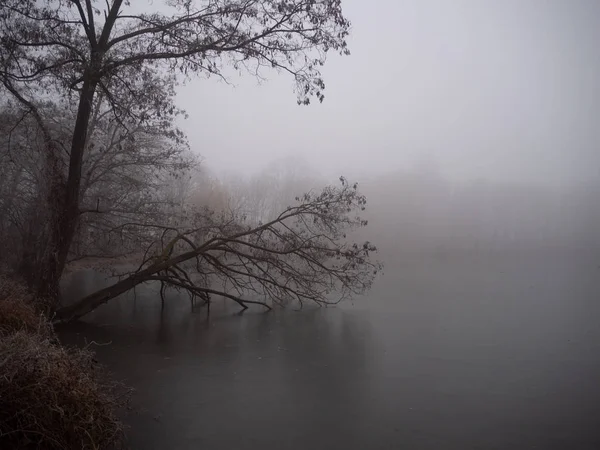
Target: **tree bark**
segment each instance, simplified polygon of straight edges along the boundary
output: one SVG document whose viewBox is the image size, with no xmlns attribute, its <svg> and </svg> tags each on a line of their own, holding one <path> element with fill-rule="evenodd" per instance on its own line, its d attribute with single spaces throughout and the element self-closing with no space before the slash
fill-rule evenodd
<svg viewBox="0 0 600 450">
<path fill-rule="evenodd" d="M 200 252 L 192 251 L 177 256 L 165 261 L 153 265 L 133 274 L 121 281 L 85 297 L 74 304 L 60 309 L 56 313 L 54 319 L 54 323 L 64 323 L 76 320 L 86 315 L 110 300 L 132 289 L 142 283 L 150 281 L 160 281 L 176 285 L 179 283 L 166 277 L 161 276 L 156 274 L 163 272 L 179 263 L 191 259 Z M 228 293 L 207 288 L 193 287 L 194 292 L 200 291 L 205 293 L 218 295 L 232 299 L 244 309 L 247 309 L 247 304 L 255 304 L 271 309 L 265 302 L 241 299 Z M 178 286 L 186 288 L 183 284 Z"/>
<path fill-rule="evenodd" d="M 83 76 L 83 83 L 80 94 L 75 126 L 72 139 L 67 180 L 62 192 L 52 191 L 51 195 L 56 195 L 50 201 L 53 219 L 51 225 L 49 253 L 47 251 L 45 278 L 41 284 L 38 293 L 52 298 L 54 304 L 51 309 L 55 310 L 59 303 L 59 282 L 65 267 L 70 247 L 77 228 L 80 211 L 79 207 L 83 158 L 86 145 L 95 92 L 102 75 L 102 68 L 105 51 L 123 0 L 113 0 L 98 42 L 95 35 L 89 34 L 91 52 L 89 65 L 85 70 Z M 93 17 L 87 18 L 92 21 Z"/>
<path fill-rule="evenodd" d="M 79 214 L 79 205 L 83 156 L 87 139 L 87 134 L 97 82 L 92 76 L 92 74 L 88 74 L 85 78 L 80 97 L 76 122 L 73 134 L 69 164 L 69 170 L 65 190 L 65 200 L 57 226 L 58 253 L 57 262 L 57 271 L 60 277 L 64 269 L 70 247 L 77 225 Z"/>
<path fill-rule="evenodd" d="M 140 273 L 129 277 L 113 285 L 103 289 L 85 297 L 73 305 L 62 308 L 57 311 L 55 316 L 54 321 L 58 323 L 64 323 L 73 321 L 78 319 L 89 313 L 103 304 L 116 297 L 126 292 L 148 279 Z"/>
<path fill-rule="evenodd" d="M 85 77 L 80 96 L 75 127 L 74 128 L 69 159 L 69 168 L 66 182 L 62 182 L 60 170 L 53 161 L 48 163 L 54 166 L 49 169 L 50 182 L 48 202 L 50 220 L 49 241 L 36 275 L 36 284 L 35 288 L 38 296 L 49 300 L 51 310 L 55 310 L 59 305 L 60 295 L 59 283 L 66 264 L 68 254 L 76 229 L 79 216 L 79 204 L 83 156 L 87 137 L 87 131 L 92 110 L 93 100 L 97 83 L 89 70 Z"/>
</svg>

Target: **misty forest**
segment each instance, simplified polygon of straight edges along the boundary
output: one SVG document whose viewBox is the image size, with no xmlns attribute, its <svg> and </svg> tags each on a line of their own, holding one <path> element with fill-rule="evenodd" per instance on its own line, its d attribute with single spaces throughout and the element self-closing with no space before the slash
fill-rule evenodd
<svg viewBox="0 0 600 450">
<path fill-rule="evenodd" d="M 600 8 L 592 3 L 459 1 L 382 1 L 379 7 L 355 0 L 46 0 L 3 0 L 0 4 L 0 448 L 80 449 L 229 448 L 587 449 L 600 448 L 600 334 L 594 319 L 600 311 L 600 196 L 598 100 Z"/>
</svg>

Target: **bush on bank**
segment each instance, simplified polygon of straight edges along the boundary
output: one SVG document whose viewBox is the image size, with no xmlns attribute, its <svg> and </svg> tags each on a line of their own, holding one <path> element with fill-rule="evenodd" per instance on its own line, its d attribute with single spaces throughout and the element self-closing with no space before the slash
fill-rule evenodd
<svg viewBox="0 0 600 450">
<path fill-rule="evenodd" d="M 81 449 L 119 448 L 122 444 L 123 428 L 115 412 L 127 402 L 127 391 L 116 383 L 110 381 L 103 369 L 94 361 L 92 352 L 84 349 L 66 348 L 60 344 L 49 322 L 42 312 L 43 308 L 19 283 L 0 277 L 0 448 Z"/>
</svg>

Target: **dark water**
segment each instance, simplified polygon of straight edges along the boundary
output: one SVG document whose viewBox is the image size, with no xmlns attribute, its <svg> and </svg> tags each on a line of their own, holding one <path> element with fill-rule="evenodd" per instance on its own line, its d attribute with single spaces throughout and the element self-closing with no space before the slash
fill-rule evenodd
<svg viewBox="0 0 600 450">
<path fill-rule="evenodd" d="M 569 255 L 459 257 L 414 258 L 389 263 L 386 272 L 370 296 L 338 308 L 277 311 L 265 314 L 259 308 L 238 316 L 234 303 L 215 304 L 208 320 L 204 311 L 191 313 L 188 300 L 173 295 L 162 313 L 155 288 L 144 288 L 132 296 L 101 308 L 85 322 L 61 331 L 64 341 L 112 343 L 97 347 L 98 357 L 116 376 L 137 389 L 133 403 L 136 412 L 128 415 L 130 445 L 135 449 L 438 449 L 600 449 L 600 257 Z M 75 275 L 66 289 L 68 295 L 95 288 L 99 276 L 89 272 Z"/>
</svg>

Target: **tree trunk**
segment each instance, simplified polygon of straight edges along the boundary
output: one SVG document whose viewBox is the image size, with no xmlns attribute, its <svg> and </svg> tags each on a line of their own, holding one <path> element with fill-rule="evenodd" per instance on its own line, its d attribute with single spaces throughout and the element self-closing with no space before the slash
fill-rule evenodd
<svg viewBox="0 0 600 450">
<path fill-rule="evenodd" d="M 56 254 L 53 237 L 53 233 L 61 210 L 60 206 L 63 199 L 64 181 L 63 169 L 59 149 L 49 134 L 46 139 L 46 157 L 44 171 L 45 185 L 40 186 L 38 205 L 29 215 L 29 220 L 25 227 L 26 236 L 23 240 L 23 247 L 18 271 L 39 298 L 53 303 L 53 299 L 58 298 L 58 279 L 51 275 L 55 272 L 55 258 L 52 256 Z"/>
<path fill-rule="evenodd" d="M 133 275 L 113 285 L 103 289 L 85 297 L 74 304 L 60 309 L 56 312 L 55 321 L 59 323 L 64 323 L 76 320 L 82 317 L 112 299 L 126 292 L 147 280 L 147 278 L 152 275 L 143 272 Z"/>
<path fill-rule="evenodd" d="M 91 48 L 90 63 L 83 75 L 83 83 L 80 94 L 75 126 L 73 133 L 69 162 L 68 177 L 63 191 L 50 201 L 50 205 L 53 209 L 50 237 L 50 245 L 46 257 L 47 277 L 38 293 L 52 296 L 54 303 L 51 310 L 55 310 L 59 303 L 59 282 L 65 267 L 70 247 L 76 230 L 80 212 L 79 206 L 81 186 L 81 176 L 84 152 L 86 145 L 95 92 L 102 75 L 102 65 L 109 38 L 121 7 L 123 0 L 114 0 L 108 14 L 99 39 L 96 43 L 96 36 L 89 36 Z"/>
<path fill-rule="evenodd" d="M 36 281 L 35 288 L 38 295 L 49 300 L 51 312 L 58 307 L 60 298 L 59 291 L 59 284 L 66 262 L 69 251 L 76 229 L 79 216 L 79 205 L 82 165 L 87 135 L 87 131 L 92 110 L 93 100 L 97 83 L 89 71 L 85 76 L 80 96 L 76 121 L 73 133 L 69 162 L 69 168 L 66 183 L 62 182 L 61 168 L 57 166 L 56 161 L 50 162 L 50 174 L 48 200 L 49 214 L 50 218 L 47 248 L 43 255 L 35 274 Z"/>
</svg>

